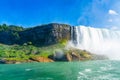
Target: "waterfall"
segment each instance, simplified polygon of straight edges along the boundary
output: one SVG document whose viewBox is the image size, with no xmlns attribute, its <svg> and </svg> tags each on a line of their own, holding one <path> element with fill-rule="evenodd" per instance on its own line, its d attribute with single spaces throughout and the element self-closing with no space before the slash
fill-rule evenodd
<svg viewBox="0 0 120 80">
<path fill-rule="evenodd" d="M 106 55 L 107 56 L 111 59 L 120 59 L 120 31 L 114 31 L 106 29 L 95 28 L 82 26 L 76 26 L 75 29 L 74 34 L 77 34 L 72 36 L 74 37 L 75 36 L 76 36 L 75 40 L 73 37 L 73 43 L 75 47 L 89 51 L 96 54 Z"/>
</svg>

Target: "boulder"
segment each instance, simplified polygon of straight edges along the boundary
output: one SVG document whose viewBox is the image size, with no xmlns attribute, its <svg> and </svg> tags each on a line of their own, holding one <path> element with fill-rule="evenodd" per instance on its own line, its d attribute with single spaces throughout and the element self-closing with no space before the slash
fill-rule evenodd
<svg viewBox="0 0 120 80">
<path fill-rule="evenodd" d="M 39 57 L 30 58 L 30 60 L 36 61 L 39 62 L 55 62 L 51 59 L 47 58 L 39 56 Z"/>
<path fill-rule="evenodd" d="M 6 60 L 0 60 L 0 64 L 5 64 L 6 62 Z"/>
<path fill-rule="evenodd" d="M 92 55 L 88 52 L 87 51 L 73 48 L 71 49 L 70 49 L 65 52 L 66 51 L 61 51 L 59 50 L 55 51 L 55 53 L 54 54 L 49 56 L 49 58 L 55 61 L 76 61 L 87 60 L 92 59 Z"/>
</svg>

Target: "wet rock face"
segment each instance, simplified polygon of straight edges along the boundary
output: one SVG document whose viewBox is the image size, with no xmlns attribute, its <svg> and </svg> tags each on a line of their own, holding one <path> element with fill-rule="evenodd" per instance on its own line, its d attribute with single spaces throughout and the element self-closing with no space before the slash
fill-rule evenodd
<svg viewBox="0 0 120 80">
<path fill-rule="evenodd" d="M 13 32 L 7 31 L 9 32 L 5 31 L 0 31 L 0 43 L 4 44 L 8 44 L 9 45 L 14 43 L 16 38 L 14 36 L 12 33 Z"/>
<path fill-rule="evenodd" d="M 0 64 L 5 64 L 7 62 L 4 60 L 0 60 Z"/>
<path fill-rule="evenodd" d="M 19 33 L 20 36 L 20 40 L 22 44 L 28 42 L 32 42 L 33 44 L 46 45 L 54 44 L 62 40 L 70 40 L 71 36 L 70 38 L 70 32 L 71 34 L 70 29 L 71 26 L 63 24 L 49 24 L 47 25 L 37 26 L 37 27 L 26 30 Z"/>
</svg>

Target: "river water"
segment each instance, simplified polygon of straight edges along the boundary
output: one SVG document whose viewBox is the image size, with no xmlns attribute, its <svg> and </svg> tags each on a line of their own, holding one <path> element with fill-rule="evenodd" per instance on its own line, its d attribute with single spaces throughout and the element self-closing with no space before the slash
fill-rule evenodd
<svg viewBox="0 0 120 80">
<path fill-rule="evenodd" d="M 0 80 L 120 80 L 120 61 L 106 60 L 98 60 L 94 61 L 90 61 L 76 62 L 61 62 L 45 63 L 30 63 L 14 64 L 0 64 Z"/>
</svg>

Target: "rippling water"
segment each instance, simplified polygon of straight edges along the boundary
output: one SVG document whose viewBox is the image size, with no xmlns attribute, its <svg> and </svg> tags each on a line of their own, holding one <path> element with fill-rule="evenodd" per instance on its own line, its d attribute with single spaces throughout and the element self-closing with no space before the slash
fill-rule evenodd
<svg viewBox="0 0 120 80">
<path fill-rule="evenodd" d="M 62 62 L 46 63 L 30 63 L 14 64 L 0 64 L 0 80 L 120 80 L 120 61 L 106 61 L 103 60 L 99 61 L 92 61 L 76 62 Z"/>
</svg>

